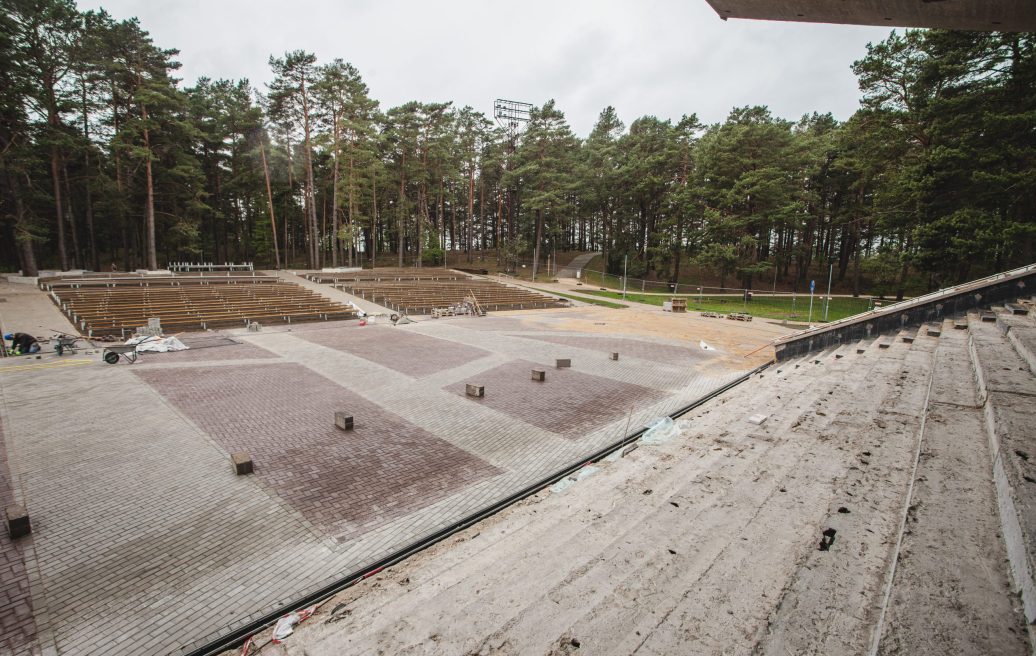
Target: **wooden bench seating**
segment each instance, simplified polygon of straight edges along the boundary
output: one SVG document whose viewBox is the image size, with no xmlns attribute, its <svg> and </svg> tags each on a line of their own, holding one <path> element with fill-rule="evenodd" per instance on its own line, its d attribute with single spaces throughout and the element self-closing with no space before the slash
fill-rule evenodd
<svg viewBox="0 0 1036 656">
<path fill-rule="evenodd" d="M 334 286 L 395 310 L 412 314 L 429 314 L 434 309 L 455 305 L 473 296 L 485 310 L 531 309 L 557 307 L 564 305 L 554 298 L 524 289 L 510 287 L 491 281 L 468 278 L 463 280 L 443 281 L 432 280 L 377 282 L 367 281 L 341 282 Z"/>
<path fill-rule="evenodd" d="M 240 326 L 253 322 L 269 324 L 356 318 L 354 308 L 330 300 L 308 289 L 270 277 L 200 276 L 110 278 L 97 281 L 105 284 L 84 284 L 81 279 L 52 279 L 46 282 L 53 300 L 83 332 L 91 336 L 114 335 L 125 336 L 152 318 L 158 318 L 166 332 Z"/>
</svg>

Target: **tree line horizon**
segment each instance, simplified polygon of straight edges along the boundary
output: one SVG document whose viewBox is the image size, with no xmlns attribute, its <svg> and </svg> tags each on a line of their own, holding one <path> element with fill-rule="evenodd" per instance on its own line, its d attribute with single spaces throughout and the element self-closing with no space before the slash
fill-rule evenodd
<svg viewBox="0 0 1036 656">
<path fill-rule="evenodd" d="M 553 99 L 534 107 L 523 131 L 509 132 L 472 107 L 414 101 L 382 110 L 354 66 L 338 58 L 321 64 L 315 54 L 299 50 L 268 58 L 274 79 L 259 90 L 244 80 L 201 78 L 186 88 L 175 78 L 177 50 L 158 47 L 136 19 L 116 20 L 103 10 L 80 12 L 71 0 L 0 0 L 0 268 L 34 274 L 39 268 L 156 269 L 171 261 L 252 261 L 277 268 L 383 264 L 430 266 L 453 260 L 493 259 L 505 270 L 528 258 L 537 272 L 549 250 L 600 251 L 606 271 L 649 279 L 676 282 L 691 264 L 747 288 L 762 277 L 802 291 L 814 273 L 832 266 L 842 287 L 856 293 L 930 289 L 1032 262 L 1036 203 L 1036 63 L 1033 34 L 918 30 L 894 31 L 852 66 L 861 90 L 861 107 L 845 122 L 815 111 L 794 122 L 773 116 L 765 105 L 734 107 L 724 121 L 705 125 L 690 111 L 676 122 L 645 115 L 624 126 L 613 107 L 605 107 L 587 138 L 576 137 Z"/>
</svg>

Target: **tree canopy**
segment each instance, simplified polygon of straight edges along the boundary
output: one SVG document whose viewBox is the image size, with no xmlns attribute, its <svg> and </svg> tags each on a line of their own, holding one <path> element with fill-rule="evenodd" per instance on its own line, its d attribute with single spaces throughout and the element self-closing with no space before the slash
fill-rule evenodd
<svg viewBox="0 0 1036 656">
<path fill-rule="evenodd" d="M 705 126 L 689 108 L 679 122 L 643 116 L 624 126 L 613 106 L 605 108 L 586 139 L 575 136 L 555 100 L 543 100 L 520 133 L 509 132 L 472 107 L 416 101 L 384 109 L 370 95 L 359 69 L 338 58 L 325 63 L 303 49 L 269 56 L 272 82 L 257 89 L 248 80 L 202 79 L 185 88 L 176 77 L 178 51 L 160 48 L 136 19 L 119 21 L 102 11 L 79 12 L 71 0 L 0 0 L 0 267 L 34 272 L 38 267 L 152 269 L 176 260 L 253 261 L 262 266 L 305 266 L 394 264 L 438 265 L 449 252 L 509 266 L 526 257 L 538 273 L 548 253 L 565 250 L 599 250 L 606 270 L 619 271 L 627 258 L 630 275 L 675 282 L 691 272 L 748 287 L 763 281 L 801 290 L 830 265 L 844 286 L 858 292 L 931 288 L 1032 261 L 1036 210 L 1036 58 L 1033 35 L 919 30 L 892 33 L 852 66 L 861 90 L 861 108 L 844 123 L 818 112 L 790 121 L 773 115 L 765 105 L 735 107 L 723 122 Z"/>
</svg>

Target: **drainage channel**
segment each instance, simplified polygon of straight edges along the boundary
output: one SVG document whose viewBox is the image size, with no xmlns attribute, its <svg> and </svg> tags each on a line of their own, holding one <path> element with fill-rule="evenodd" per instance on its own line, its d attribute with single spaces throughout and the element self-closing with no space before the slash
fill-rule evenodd
<svg viewBox="0 0 1036 656">
<path fill-rule="evenodd" d="M 388 556 L 296 600 L 194 650 L 182 652 L 186 656 L 212 656 L 240 645 L 251 636 L 273 625 L 286 614 L 320 602 L 358 583 L 463 530 L 552 485 L 588 465 L 598 461 L 638 440 L 648 428 L 644 427 L 619 440 L 563 468 L 501 500 L 415 542 Z M 674 420 L 733 388 L 771 366 L 772 362 L 761 365 L 667 415 Z"/>
</svg>

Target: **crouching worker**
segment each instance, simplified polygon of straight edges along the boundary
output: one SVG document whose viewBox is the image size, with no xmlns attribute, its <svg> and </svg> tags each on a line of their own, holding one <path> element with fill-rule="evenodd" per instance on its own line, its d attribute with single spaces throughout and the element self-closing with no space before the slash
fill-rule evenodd
<svg viewBox="0 0 1036 656">
<path fill-rule="evenodd" d="M 9 333 L 5 335 L 3 339 L 12 341 L 11 350 L 12 354 L 17 355 L 36 353 L 40 351 L 40 346 L 37 340 L 34 336 L 24 333 Z"/>
</svg>

